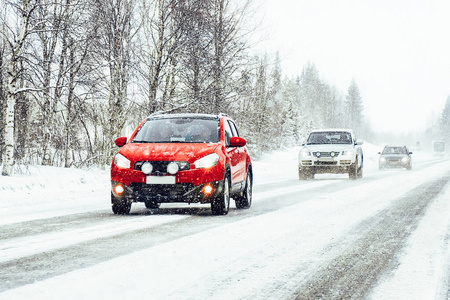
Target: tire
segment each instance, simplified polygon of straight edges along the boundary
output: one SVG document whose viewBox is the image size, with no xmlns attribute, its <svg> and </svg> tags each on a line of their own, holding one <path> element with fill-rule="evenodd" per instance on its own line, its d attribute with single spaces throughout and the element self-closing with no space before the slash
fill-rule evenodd
<svg viewBox="0 0 450 300">
<path fill-rule="evenodd" d="M 121 199 L 115 197 L 113 193 L 111 193 L 111 200 L 112 210 L 114 214 L 129 214 L 131 209 L 131 202 L 127 201 L 125 198 Z"/>
<path fill-rule="evenodd" d="M 299 168 L 298 171 L 299 180 L 305 180 L 307 179 L 307 175 L 305 171 Z"/>
<path fill-rule="evenodd" d="M 351 165 L 348 173 L 349 175 L 349 179 L 354 180 L 358 179 L 357 178 L 358 171 L 357 162 L 358 161 L 355 161 L 355 163 Z"/>
<path fill-rule="evenodd" d="M 212 200 L 211 205 L 211 210 L 213 215 L 225 215 L 227 214 L 229 210 L 230 200 L 230 180 L 227 174 L 225 177 L 223 181 L 223 186 L 222 191 L 219 196 L 218 196 Z"/>
<path fill-rule="evenodd" d="M 237 209 L 246 209 L 250 208 L 252 201 L 252 174 L 249 170 L 247 173 L 246 183 L 244 189 L 240 195 L 235 197 L 235 204 Z"/>
<path fill-rule="evenodd" d="M 299 180 L 313 180 L 315 175 L 313 170 L 309 169 L 303 170 L 299 168 L 298 172 Z"/>
<path fill-rule="evenodd" d="M 360 164 L 362 165 L 358 168 L 357 173 L 357 178 L 362 178 L 363 176 L 363 164 Z"/>
<path fill-rule="evenodd" d="M 145 205 L 147 209 L 158 209 L 160 207 L 160 203 L 159 203 L 152 201 L 145 201 Z"/>
</svg>

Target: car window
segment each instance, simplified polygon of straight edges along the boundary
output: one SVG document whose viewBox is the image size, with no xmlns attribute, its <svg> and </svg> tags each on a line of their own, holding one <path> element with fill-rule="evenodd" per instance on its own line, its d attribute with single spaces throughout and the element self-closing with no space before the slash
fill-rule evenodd
<svg viewBox="0 0 450 300">
<path fill-rule="evenodd" d="M 307 144 L 351 144 L 352 142 L 351 134 L 348 132 L 312 132 L 309 136 L 307 142 Z"/>
<path fill-rule="evenodd" d="M 385 147 L 382 153 L 383 154 L 407 154 L 407 149 L 404 147 Z"/>
<path fill-rule="evenodd" d="M 133 143 L 210 143 L 215 143 L 219 142 L 219 123 L 217 119 L 180 118 L 164 118 L 162 119 L 150 119 L 145 122 L 132 140 Z"/>
<path fill-rule="evenodd" d="M 227 147 L 229 144 L 230 146 L 230 140 L 233 135 L 232 131 L 230 127 L 230 125 L 228 121 L 224 122 L 225 139 Z"/>
<path fill-rule="evenodd" d="M 230 120 L 228 120 L 229 125 L 231 129 L 232 135 L 232 136 L 236 137 L 239 137 L 239 133 L 236 126 L 234 122 Z"/>
</svg>

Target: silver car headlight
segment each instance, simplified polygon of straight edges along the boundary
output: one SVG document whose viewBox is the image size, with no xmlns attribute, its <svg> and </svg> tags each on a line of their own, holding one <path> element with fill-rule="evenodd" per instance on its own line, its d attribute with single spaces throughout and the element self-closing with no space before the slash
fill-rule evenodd
<svg viewBox="0 0 450 300">
<path fill-rule="evenodd" d="M 307 150 L 301 150 L 300 152 L 300 156 L 305 157 L 311 156 L 311 152 Z"/>
<path fill-rule="evenodd" d="M 408 163 L 409 161 L 409 157 L 403 157 L 402 160 L 403 163 Z"/>
<path fill-rule="evenodd" d="M 352 157 L 354 154 L 354 150 L 345 150 L 343 151 L 342 151 L 341 155 L 343 156 Z"/>
<path fill-rule="evenodd" d="M 126 157 L 119 153 L 115 156 L 114 160 L 114 164 L 118 167 L 122 168 L 126 168 L 129 169 L 131 165 L 131 164 L 130 160 L 126 158 Z"/>
<path fill-rule="evenodd" d="M 215 153 L 213 153 L 208 155 L 207 155 L 199 159 L 194 162 L 195 168 L 199 169 L 202 168 L 209 168 L 213 167 L 218 164 L 219 159 L 219 155 Z"/>
</svg>

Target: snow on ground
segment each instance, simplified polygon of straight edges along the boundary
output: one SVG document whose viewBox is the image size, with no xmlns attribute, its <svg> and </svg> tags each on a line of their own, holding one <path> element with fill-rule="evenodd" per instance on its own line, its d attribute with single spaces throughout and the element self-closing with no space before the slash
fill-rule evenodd
<svg viewBox="0 0 450 300">
<path fill-rule="evenodd" d="M 10 223 L 27 221 L 95 210 L 104 209 L 107 204 L 110 200 L 108 191 L 110 187 L 109 171 L 97 169 L 87 170 L 58 168 L 45 166 L 29 166 L 24 175 L 17 175 L 10 177 L 0 176 L 0 225 Z"/>
<path fill-rule="evenodd" d="M 410 236 L 404 255 L 399 263 L 399 266 L 390 279 L 383 282 L 376 288 L 373 294 L 373 299 L 393 300 L 400 299 L 416 300 L 431 299 L 447 299 L 448 286 L 441 286 L 444 283 L 448 284 L 447 280 L 442 281 L 442 279 L 448 278 L 446 261 L 450 261 L 448 252 L 450 249 L 448 233 L 450 222 L 450 207 L 449 203 L 450 195 L 450 186 L 447 187 L 443 194 L 432 205 L 414 233 Z"/>
<path fill-rule="evenodd" d="M 286 240 L 294 229 L 285 229 L 305 211 L 304 203 L 253 218 L 249 218 L 229 225 L 143 250 L 92 266 L 1 293 L 0 299 L 79 299 L 89 295 L 100 295 L 104 298 L 118 299 L 124 296 L 140 299 L 145 295 L 163 298 L 169 296 L 173 283 L 162 279 L 176 276 L 177 287 L 200 281 L 204 276 L 215 272 L 210 268 L 218 258 L 223 260 L 224 272 L 232 272 L 233 261 L 240 259 L 228 253 L 239 253 L 244 256 L 251 243 L 261 245 L 261 253 L 267 244 L 266 237 L 270 235 L 277 239 Z M 83 212 L 100 211 L 109 211 L 109 170 L 95 169 L 90 171 L 36 166 L 30 168 L 26 175 L 10 177 L 0 177 L 0 225 Z M 446 193 L 433 203 L 416 231 L 410 238 L 397 270 L 382 282 L 374 292 L 373 299 L 416 299 L 427 299 L 444 298 L 440 278 L 447 276 L 443 262 L 449 258 L 447 233 L 450 218 L 449 187 Z M 241 290 L 245 290 L 246 282 L 273 278 L 278 275 L 280 265 L 287 268 L 302 255 L 311 254 L 323 241 L 333 237 L 333 233 L 343 230 L 349 225 L 344 213 L 341 220 L 318 236 L 310 231 L 309 250 L 294 244 L 284 244 L 279 249 L 282 258 L 270 257 L 261 268 L 265 273 L 255 277 L 242 278 Z M 255 185 L 297 179 L 297 154 L 300 146 L 286 150 L 274 151 L 253 162 Z M 219 288 L 214 291 L 202 290 L 201 283 L 186 289 L 186 297 L 211 298 L 212 292 L 216 299 L 238 298 L 234 291 L 224 288 L 223 283 L 217 282 Z M 118 229 L 122 232 L 165 223 L 168 216 L 154 216 L 135 220 L 116 220 Z M 364 146 L 365 172 L 376 172 L 378 152 L 383 148 L 365 142 Z M 57 248 L 62 237 L 60 233 L 54 233 L 33 242 L 29 251 L 47 247 L 50 243 Z M 78 238 L 73 243 L 97 238 L 98 230 L 93 230 L 94 234 L 82 230 L 75 233 Z M 8 253 L 8 245 L 0 245 L 0 256 L 3 260 L 18 257 L 28 253 Z M 180 245 L 190 248 L 192 253 L 201 253 L 201 255 L 191 255 L 187 260 L 184 252 L 178 251 Z M 425 153 L 414 153 L 414 162 L 429 159 Z M 317 209 L 323 209 L 327 199 L 319 199 L 312 204 Z M 148 265 L 163 271 L 167 274 L 153 274 L 148 270 Z M 108 228 L 99 229 L 105 236 L 117 234 L 117 230 L 109 233 Z M 146 282 L 154 282 L 158 289 L 146 290 Z M 309 184 L 310 188 L 319 187 L 327 182 L 316 181 Z M 352 193 L 344 191 L 337 199 L 348 199 Z M 267 197 L 266 194 L 255 194 L 254 201 Z M 218 250 L 209 253 L 204 249 L 212 245 Z M 118 280 L 124 274 L 133 275 L 131 279 Z M 354 210 L 369 214 L 369 207 Z M 186 274 L 172 274 L 178 270 L 186 270 Z M 247 261 L 249 267 L 261 262 Z M 167 257 L 154 258 L 162 253 L 168 253 Z M 233 244 L 225 244 L 224 240 L 234 240 Z M 113 288 L 104 282 L 118 285 Z M 264 281 L 254 284 L 264 286 Z M 248 291 L 253 296 L 258 291 Z M 232 233 L 233 239 L 225 238 Z M 263 224 L 274 224 L 270 228 Z M 300 224 L 306 228 L 309 224 Z M 13 243 L 22 243 L 19 239 Z M 442 292 L 436 296 L 436 290 Z M 261 226 L 267 230 L 261 231 Z"/>
</svg>

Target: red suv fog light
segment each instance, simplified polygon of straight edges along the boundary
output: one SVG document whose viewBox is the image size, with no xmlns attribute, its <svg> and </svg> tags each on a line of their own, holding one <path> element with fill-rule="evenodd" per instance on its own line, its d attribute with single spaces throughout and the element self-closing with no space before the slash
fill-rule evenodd
<svg viewBox="0 0 450 300">
<path fill-rule="evenodd" d="M 119 195 L 119 196 L 123 194 L 125 190 L 123 186 L 119 184 L 118 184 L 114 186 L 114 190 L 115 194 Z"/>
<path fill-rule="evenodd" d="M 207 196 L 212 194 L 214 192 L 214 188 L 210 185 L 208 185 L 210 184 L 206 185 L 202 188 L 202 192 L 206 195 L 207 195 Z"/>
</svg>

